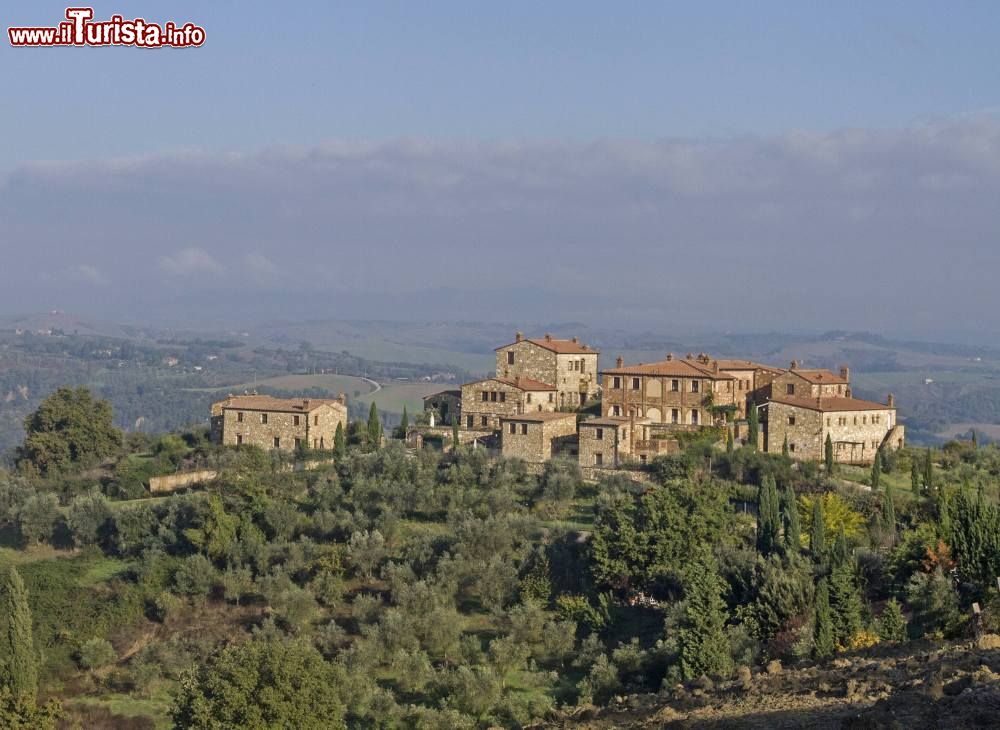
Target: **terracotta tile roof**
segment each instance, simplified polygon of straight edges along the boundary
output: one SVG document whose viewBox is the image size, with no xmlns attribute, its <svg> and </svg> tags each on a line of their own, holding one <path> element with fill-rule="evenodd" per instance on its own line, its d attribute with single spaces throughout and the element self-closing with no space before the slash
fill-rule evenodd
<svg viewBox="0 0 1000 730">
<path fill-rule="evenodd" d="M 447 389 L 441 391 L 430 394 L 423 397 L 424 401 L 440 396 L 447 395 L 461 398 L 461 389 Z"/>
<path fill-rule="evenodd" d="M 835 412 L 873 410 L 895 410 L 895 406 L 860 399 L 836 396 L 819 398 L 788 396 L 771 396 L 770 401 L 797 407 L 824 412 Z"/>
<path fill-rule="evenodd" d="M 300 398 L 281 399 L 265 395 L 243 395 L 241 396 L 230 396 L 216 404 L 222 409 L 230 409 L 297 413 L 310 412 L 323 405 L 333 405 L 344 406 L 338 399 Z"/>
<path fill-rule="evenodd" d="M 559 354 L 599 354 L 598 350 L 573 339 L 558 339 L 547 336 L 543 338 L 527 338 L 499 347 L 495 348 L 495 351 L 507 348 L 522 342 L 529 342 L 535 345 Z"/>
<path fill-rule="evenodd" d="M 513 421 L 546 422 L 567 419 L 576 419 L 576 413 L 553 412 L 541 411 L 528 412 L 528 413 L 513 415 L 500 416 L 500 422 Z"/>
<path fill-rule="evenodd" d="M 762 370 L 772 372 L 784 372 L 779 368 L 748 360 L 732 359 L 719 359 L 715 361 L 718 362 L 720 369 L 725 370 Z"/>
<path fill-rule="evenodd" d="M 720 372 L 715 372 L 710 364 L 708 365 L 692 360 L 675 358 L 654 363 L 642 363 L 601 370 L 601 375 L 653 375 L 677 377 L 702 378 L 706 377 L 718 380 L 734 380 L 733 376 Z"/>
<path fill-rule="evenodd" d="M 547 384 L 533 379 L 521 377 L 517 378 L 501 377 L 495 376 L 463 384 L 463 387 L 480 383 L 496 381 L 524 391 L 554 391 L 558 389 L 553 385 Z"/>
<path fill-rule="evenodd" d="M 849 380 L 827 369 L 814 369 L 794 368 L 787 371 L 801 377 L 805 380 L 813 384 L 848 384 Z"/>
<path fill-rule="evenodd" d="M 619 427 L 628 426 L 633 420 L 636 425 L 645 425 L 651 423 L 650 419 L 644 417 L 632 419 L 624 417 L 605 416 L 607 417 L 597 417 L 585 420 L 580 422 L 579 426 L 582 427 L 586 426 L 591 427 Z"/>
</svg>

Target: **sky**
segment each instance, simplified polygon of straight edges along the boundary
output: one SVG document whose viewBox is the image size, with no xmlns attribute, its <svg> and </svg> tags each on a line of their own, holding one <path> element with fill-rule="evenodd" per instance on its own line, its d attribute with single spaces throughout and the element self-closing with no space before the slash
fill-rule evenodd
<svg viewBox="0 0 1000 730">
<path fill-rule="evenodd" d="M 183 323 L 284 317 L 580 320 L 647 328 L 700 327 L 716 331 L 864 329 L 893 334 L 941 334 L 1000 306 L 996 280 L 1000 190 L 1000 4 L 993 2 L 517 2 L 119 2 L 95 2 L 95 16 L 197 23 L 208 35 L 200 49 L 16 48 L 0 42 L 0 315 L 56 308 L 119 320 Z M 65 3 L 7 0 L 0 11 L 3 27 L 53 25 L 63 18 Z"/>
</svg>

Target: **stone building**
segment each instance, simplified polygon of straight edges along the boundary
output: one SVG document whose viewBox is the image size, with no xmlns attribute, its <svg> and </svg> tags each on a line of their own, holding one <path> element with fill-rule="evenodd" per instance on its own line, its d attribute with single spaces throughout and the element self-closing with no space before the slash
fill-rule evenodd
<svg viewBox="0 0 1000 730">
<path fill-rule="evenodd" d="M 461 423 L 461 413 L 462 391 L 457 389 L 449 389 L 423 397 L 424 411 L 433 411 L 436 415 L 436 425 L 450 425 L 455 422 Z"/>
<path fill-rule="evenodd" d="M 788 369 L 775 377 L 766 385 L 761 390 L 764 397 L 758 399 L 758 403 L 777 396 L 790 397 L 850 397 L 849 383 L 850 369 L 842 366 L 838 375 L 827 369 L 809 369 L 800 367 L 797 361 L 793 360 Z"/>
<path fill-rule="evenodd" d="M 598 375 L 598 351 L 580 342 L 578 338 L 558 339 L 549 334 L 537 339 L 523 337 L 522 333 L 517 332 L 513 343 L 495 349 L 497 377 L 514 378 L 519 376 L 555 386 L 557 407 L 578 407 L 599 394 Z"/>
<path fill-rule="evenodd" d="M 679 448 L 676 439 L 663 437 L 663 428 L 657 428 L 646 418 L 599 417 L 581 421 L 578 425 L 578 450 L 580 466 L 584 468 L 615 468 L 628 463 L 645 463 L 660 455 L 676 452 Z"/>
<path fill-rule="evenodd" d="M 905 443 L 905 428 L 897 422 L 894 397 L 890 394 L 885 404 L 842 396 L 819 396 L 809 397 L 775 395 L 760 408 L 762 418 L 763 450 L 768 453 L 781 453 L 786 439 L 790 457 L 803 460 L 824 460 L 826 439 L 829 434 L 832 442 L 835 462 L 870 464 L 879 448 L 898 449 Z"/>
<path fill-rule="evenodd" d="M 602 415 L 606 417 L 629 417 L 644 418 L 654 425 L 664 425 L 674 428 L 695 428 L 723 421 L 724 417 L 714 408 L 737 405 L 736 377 L 721 371 L 718 362 L 703 355 L 678 358 L 669 353 L 664 361 L 646 364 L 624 365 L 621 356 L 617 360 L 616 367 L 602 371 Z"/>
<path fill-rule="evenodd" d="M 747 418 L 747 399 L 755 392 L 761 391 L 772 383 L 776 378 L 785 372 L 781 369 L 748 360 L 732 359 L 720 359 L 713 361 L 718 363 L 721 372 L 734 378 L 734 391 L 737 419 Z"/>
<path fill-rule="evenodd" d="M 461 385 L 461 406 L 462 428 L 472 430 L 499 430 L 501 417 L 536 412 L 550 412 L 556 410 L 556 386 L 519 376 L 514 378 L 500 377 L 488 378 Z"/>
<path fill-rule="evenodd" d="M 575 442 L 577 430 L 576 417 L 575 413 L 550 412 L 535 412 L 500 417 L 501 453 L 504 458 L 518 458 L 533 464 L 539 464 L 549 460 L 556 453 L 571 450 L 570 440 Z"/>
<path fill-rule="evenodd" d="M 267 450 L 276 449 L 290 451 L 303 447 L 318 449 L 332 449 L 338 423 L 347 429 L 347 416 L 346 397 L 342 393 L 338 399 L 299 398 L 281 399 L 263 395 L 230 396 L 224 400 L 214 403 L 211 408 L 212 436 L 223 445 L 253 445 Z"/>
</svg>

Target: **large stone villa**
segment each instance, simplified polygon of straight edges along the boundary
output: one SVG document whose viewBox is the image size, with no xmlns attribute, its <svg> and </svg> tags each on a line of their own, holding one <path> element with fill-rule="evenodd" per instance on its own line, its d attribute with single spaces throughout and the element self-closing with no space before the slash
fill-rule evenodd
<svg viewBox="0 0 1000 730">
<path fill-rule="evenodd" d="M 332 449 L 338 423 L 347 428 L 347 416 L 346 397 L 342 394 L 336 399 L 299 398 L 281 399 L 263 395 L 231 395 L 224 400 L 214 403 L 211 408 L 211 433 L 215 440 L 226 445 L 251 445 L 270 450 L 294 451 L 306 446 L 315 449 Z"/>
</svg>

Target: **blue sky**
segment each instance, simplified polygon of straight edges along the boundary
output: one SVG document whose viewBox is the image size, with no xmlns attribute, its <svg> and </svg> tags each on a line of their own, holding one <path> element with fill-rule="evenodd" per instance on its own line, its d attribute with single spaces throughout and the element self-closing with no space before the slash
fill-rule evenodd
<svg viewBox="0 0 1000 730">
<path fill-rule="evenodd" d="M 0 133 L 18 144 L 0 147 L 0 166 L 27 159 L 125 155 L 187 147 L 240 149 L 278 144 L 313 144 L 332 138 L 573 139 L 691 137 L 781 133 L 790 129 L 829 130 L 845 127 L 891 127 L 999 107 L 1000 3 L 968 2 L 426 2 L 132 2 L 97 2 L 97 19 L 116 13 L 153 20 L 191 20 L 205 26 L 209 40 L 202 49 L 146 51 L 114 49 L 0 49 L 0 76 L 7 102 Z M 5 2 L 0 15 L 5 25 L 54 23 L 63 15 L 64 2 Z"/>
<path fill-rule="evenodd" d="M 71 48 L 14 49 L 0 42 L 0 242 L 0 313 L 57 308 L 116 318 L 193 320 L 206 312 L 242 320 L 274 316 L 476 317 L 507 321 L 523 317 L 738 331 L 811 328 L 943 333 L 973 312 L 1000 308 L 997 288 L 1000 182 L 1000 3 L 990 2 L 545 2 L 299 2 L 287 7 L 254 2 L 120 2 L 95 4 L 98 20 L 114 15 L 204 25 L 208 41 L 198 49 Z M 63 2 L 5 2 L 0 13 L 4 26 L 56 24 L 63 16 Z M 224 290 L 251 292 L 229 313 L 217 308 Z"/>
</svg>

